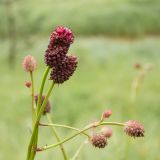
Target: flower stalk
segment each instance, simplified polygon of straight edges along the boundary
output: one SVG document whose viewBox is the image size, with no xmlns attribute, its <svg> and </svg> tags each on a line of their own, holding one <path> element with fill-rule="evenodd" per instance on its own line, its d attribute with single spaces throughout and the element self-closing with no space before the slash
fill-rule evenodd
<svg viewBox="0 0 160 160">
<path fill-rule="evenodd" d="M 32 127 L 33 129 L 34 125 L 36 118 L 36 111 L 34 105 L 34 81 L 33 72 L 30 72 L 31 82 L 32 92 L 31 90 L 32 102 Z"/>
<path fill-rule="evenodd" d="M 83 133 L 88 130 L 92 128 L 92 126 L 93 128 L 93 124 L 91 124 L 89 125 L 83 129 L 71 136 L 67 138 L 66 138 L 63 140 L 57 143 L 46 146 L 39 148 L 40 151 L 42 151 L 50 149 L 58 146 L 68 141 L 81 134 L 82 133 Z M 111 125 L 124 126 L 125 124 L 124 123 L 110 122 L 101 122 L 101 121 L 95 125 L 94 126 L 95 127 L 97 127 L 103 125 Z"/>
<path fill-rule="evenodd" d="M 61 139 L 56 130 L 54 126 L 55 125 L 47 125 L 50 126 L 53 132 L 53 134 L 55 137 L 58 143 L 59 142 L 61 141 Z M 68 160 L 68 157 L 63 145 L 62 143 L 60 146 L 60 147 L 64 160 Z M 49 123 L 52 123 L 52 120 L 49 114 L 47 113 L 46 115 Z M 45 124 L 45 126 L 46 126 L 46 125 Z"/>
<path fill-rule="evenodd" d="M 78 62 L 77 57 L 68 53 L 70 45 L 74 42 L 74 37 L 73 33 L 70 29 L 66 27 L 61 26 L 58 27 L 52 32 L 48 46 L 44 56 L 44 61 L 47 67 L 42 78 L 42 79 L 38 95 L 35 96 L 34 89 L 34 82 L 33 71 L 36 69 L 37 65 L 36 61 L 33 56 L 27 55 L 23 62 L 23 67 L 26 72 L 30 73 L 31 82 L 27 81 L 24 85 L 29 88 L 32 86 L 31 90 L 32 94 L 31 93 L 32 99 L 32 133 L 30 139 L 29 146 L 28 144 L 27 160 L 34 160 L 37 152 L 47 150 L 59 146 L 61 150 L 64 160 L 68 160 L 68 156 L 64 148 L 63 144 L 71 140 L 77 136 L 82 135 L 87 136 L 87 141 L 93 146 L 101 149 L 106 147 L 108 145 L 108 141 L 112 136 L 112 128 L 109 129 L 104 126 L 113 125 L 123 127 L 124 132 L 129 136 L 134 138 L 139 137 L 143 137 L 145 132 L 143 125 L 138 122 L 134 120 L 130 120 L 124 123 L 112 122 L 104 121 L 112 116 L 112 110 L 107 110 L 102 113 L 100 120 L 88 125 L 82 129 L 80 129 L 70 126 L 61 124 L 57 124 L 53 123 L 51 118 L 49 114 L 51 109 L 49 98 L 53 89 L 55 84 L 61 85 L 70 78 L 76 70 Z M 57 143 L 40 147 L 37 147 L 38 143 L 39 127 L 41 126 L 50 126 L 53 132 L 53 134 L 57 141 Z M 61 139 L 55 127 L 58 127 L 68 129 L 76 131 L 77 132 L 67 138 Z M 48 90 L 46 95 L 43 95 L 43 92 L 48 75 L 50 70 L 50 76 L 49 80 L 52 82 Z M 76 160 L 86 141 L 80 145 L 75 154 L 73 155 L 71 160 Z M 94 131 L 92 136 L 88 131 L 91 129 L 100 127 L 101 126 L 105 127 L 101 127 L 101 131 L 97 133 Z M 48 124 L 46 123 L 40 123 L 41 116 L 46 116 L 48 120 Z M 142 75 L 140 81 L 144 76 Z"/>
<path fill-rule="evenodd" d="M 43 113 L 45 107 L 47 103 L 49 97 L 54 86 L 54 82 L 53 81 L 47 93 L 46 98 L 45 98 L 43 103 L 42 106 L 41 106 L 39 111 L 38 114 L 34 127 L 32 135 L 30 141 L 28 149 L 28 153 L 27 160 L 29 160 L 30 155 L 32 152 L 32 155 L 35 154 L 34 151 L 35 147 L 37 147 L 37 142 L 34 144 L 34 140 L 35 141 L 38 141 L 38 131 L 39 121 Z M 44 79 L 45 78 L 47 77 L 45 73 Z M 44 86 L 45 80 L 44 83 L 42 83 Z M 34 145 L 33 147 L 33 143 Z"/>
</svg>

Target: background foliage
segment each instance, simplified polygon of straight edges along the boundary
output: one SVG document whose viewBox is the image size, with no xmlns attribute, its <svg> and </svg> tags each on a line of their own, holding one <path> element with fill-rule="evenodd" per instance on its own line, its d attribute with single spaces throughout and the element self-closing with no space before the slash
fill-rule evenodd
<svg viewBox="0 0 160 160">
<path fill-rule="evenodd" d="M 16 24 L 16 59 L 15 64 L 12 68 L 8 64 L 9 47 L 12 42 L 8 33 L 8 23 L 7 16 L 6 1 L 4 0 L 0 2 L 0 71 L 1 75 L 0 82 L 1 86 L 0 91 L 1 107 L 0 118 L 0 140 L 1 146 L 0 155 L 0 159 L 8 160 L 13 159 L 20 160 L 25 159 L 29 136 L 30 119 L 30 91 L 24 87 L 24 81 L 30 78 L 22 69 L 21 65 L 23 57 L 28 54 L 34 55 L 38 61 L 38 69 L 35 73 L 36 84 L 37 88 L 44 70 L 43 55 L 48 42 L 49 35 L 55 26 L 60 25 L 66 25 L 72 28 L 76 35 L 75 43 L 72 46 L 70 52 L 76 54 L 79 59 L 79 65 L 77 71 L 71 79 L 62 86 L 57 86 L 54 91 L 50 100 L 53 106 L 52 115 L 56 123 L 63 123 L 82 127 L 100 117 L 102 112 L 108 108 L 112 108 L 113 112 L 111 120 L 124 122 L 129 119 L 136 119 L 140 121 L 145 125 L 146 135 L 144 139 L 131 139 L 125 136 L 120 128 L 114 127 L 114 134 L 107 148 L 103 150 L 98 150 L 88 145 L 84 148 L 79 158 L 84 160 L 91 159 L 100 159 L 121 160 L 127 159 L 132 160 L 139 160 L 143 159 L 148 160 L 156 160 L 160 159 L 159 150 L 160 145 L 159 130 L 160 99 L 159 96 L 160 88 L 159 81 L 160 77 L 159 73 L 160 65 L 160 40 L 159 36 L 160 30 L 160 23 L 159 19 L 160 11 L 160 0 L 154 0 L 78 0 L 27 0 L 18 0 L 12 3 L 10 7 L 11 14 Z M 152 63 L 154 66 L 153 70 L 148 73 L 142 86 L 139 91 L 136 102 L 133 105 L 130 98 L 132 81 L 138 72 L 132 67 L 135 62 L 148 63 Z M 62 159 L 58 148 L 40 154 L 36 159 L 53 159 L 57 160 Z M 50 144 L 54 142 L 50 130 L 46 128 L 41 130 L 41 138 L 40 145 L 45 144 Z M 75 150 L 84 138 L 82 136 L 79 140 L 75 140 L 65 145 L 69 154 L 73 154 Z M 72 134 L 65 130 L 59 130 L 62 137 Z"/>
</svg>

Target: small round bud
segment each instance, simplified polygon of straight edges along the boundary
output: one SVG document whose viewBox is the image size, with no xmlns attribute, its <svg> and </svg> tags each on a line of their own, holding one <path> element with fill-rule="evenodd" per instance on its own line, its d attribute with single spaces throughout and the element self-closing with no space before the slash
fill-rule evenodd
<svg viewBox="0 0 160 160">
<path fill-rule="evenodd" d="M 51 109 L 51 106 L 49 101 L 48 101 L 43 112 L 43 115 L 47 114 L 45 113 L 50 113 Z M 38 95 L 36 95 L 34 96 L 36 105 L 37 105 L 38 99 Z M 42 105 L 45 98 L 44 94 L 42 97 L 41 104 Z"/>
<path fill-rule="evenodd" d="M 112 114 L 112 110 L 110 109 L 108 110 L 106 110 L 105 113 L 104 111 L 102 116 L 103 118 L 104 119 L 109 118 Z"/>
<path fill-rule="evenodd" d="M 142 67 L 143 66 L 139 63 L 136 63 L 132 66 L 136 69 L 141 69 Z"/>
<path fill-rule="evenodd" d="M 95 147 L 101 148 L 105 148 L 105 147 L 108 143 L 107 144 L 107 139 L 103 134 L 99 133 L 100 134 L 94 134 L 91 139 L 91 144 Z"/>
<path fill-rule="evenodd" d="M 108 138 L 112 137 L 113 133 L 112 128 L 108 127 L 104 127 L 101 129 L 101 133 L 107 138 Z"/>
<path fill-rule="evenodd" d="M 138 122 L 134 120 L 130 120 L 126 122 L 125 125 L 124 130 L 126 134 L 130 136 L 135 138 L 136 137 L 144 137 L 144 131 L 145 133 L 144 129 L 143 125 L 142 125 Z"/>
<path fill-rule="evenodd" d="M 36 69 L 37 65 L 36 61 L 33 56 L 29 55 L 25 57 L 23 61 L 23 67 L 26 72 L 32 72 Z"/>
<path fill-rule="evenodd" d="M 32 84 L 30 81 L 25 81 L 25 86 L 28 88 L 30 88 Z"/>
</svg>

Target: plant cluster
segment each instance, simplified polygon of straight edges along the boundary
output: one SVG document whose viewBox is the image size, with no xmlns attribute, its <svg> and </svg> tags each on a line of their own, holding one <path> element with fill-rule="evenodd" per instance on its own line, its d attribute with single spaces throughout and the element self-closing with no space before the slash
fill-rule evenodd
<svg viewBox="0 0 160 160">
<path fill-rule="evenodd" d="M 112 128 L 108 127 L 109 125 L 112 126 L 114 125 L 122 127 L 126 135 L 136 138 L 137 137 L 144 137 L 144 129 L 143 125 L 138 122 L 134 120 L 130 120 L 126 122 L 122 123 L 116 122 L 109 122 L 108 119 L 112 114 L 112 110 L 109 109 L 103 112 L 101 117 L 96 122 L 88 124 L 82 129 L 80 129 L 66 125 L 53 123 L 50 116 L 51 106 L 49 99 L 54 87 L 56 84 L 60 85 L 69 79 L 73 74 L 77 67 L 78 61 L 75 55 L 68 54 L 70 46 L 74 40 L 74 36 L 72 31 L 68 28 L 61 26 L 55 29 L 52 33 L 50 37 L 49 43 L 44 55 L 44 61 L 46 65 L 46 69 L 44 73 L 38 94 L 35 94 L 34 87 L 34 82 L 33 73 L 37 67 L 37 63 L 33 56 L 29 55 L 24 58 L 23 65 L 24 70 L 30 74 L 31 81 L 25 81 L 25 86 L 31 89 L 32 94 L 32 132 L 30 140 L 28 147 L 27 158 L 26 160 L 34 160 L 36 153 L 50 149 L 59 146 L 61 150 L 64 159 L 67 160 L 69 159 L 64 147 L 63 144 L 80 135 L 86 136 L 87 138 L 73 156 L 71 160 L 75 160 L 79 154 L 82 147 L 86 142 L 97 148 L 104 148 L 108 145 L 108 141 L 112 136 L 113 133 Z M 48 126 L 52 127 L 53 132 L 57 143 L 42 146 L 38 146 L 39 127 L 46 127 Z M 67 128 L 76 131 L 76 133 L 68 137 L 61 139 L 55 127 Z M 46 94 L 43 93 L 46 81 L 48 76 L 51 84 Z M 48 123 L 41 122 L 41 116 L 46 116 L 48 120 Z M 88 132 L 98 127 L 98 131 Z"/>
</svg>

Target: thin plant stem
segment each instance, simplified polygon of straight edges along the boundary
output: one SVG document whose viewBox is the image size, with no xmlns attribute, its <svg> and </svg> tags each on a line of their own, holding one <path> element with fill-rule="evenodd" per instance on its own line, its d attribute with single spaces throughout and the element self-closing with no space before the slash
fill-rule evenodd
<svg viewBox="0 0 160 160">
<path fill-rule="evenodd" d="M 52 125 L 50 125 L 51 128 L 53 132 L 53 134 L 55 137 L 58 143 L 59 142 L 61 141 L 61 139 L 56 130 L 54 126 Z M 60 146 L 60 147 L 64 160 L 68 160 L 68 157 L 63 145 L 62 143 Z M 46 117 L 47 115 L 47 119 L 49 123 L 53 123 L 51 118 L 49 114 L 47 112 Z"/>
<path fill-rule="evenodd" d="M 50 69 L 51 68 L 47 67 L 44 73 L 43 77 L 40 88 L 38 97 L 37 108 L 37 116 L 38 114 L 38 113 L 40 109 L 42 97 L 44 87 L 46 80 L 48 74 Z"/>
<path fill-rule="evenodd" d="M 47 77 L 48 74 L 50 69 L 51 68 L 47 67 L 44 73 L 40 88 L 39 92 L 37 105 L 36 110 L 35 116 L 36 115 L 35 117 L 38 116 L 39 109 L 41 106 L 42 96 L 44 87 Z M 37 127 L 37 131 L 35 133 L 34 138 L 35 136 L 34 141 L 36 142 L 31 142 L 34 144 L 31 146 L 29 146 L 31 154 L 30 152 L 31 156 L 32 155 L 31 159 L 34 159 L 35 153 L 36 155 L 35 150 L 34 152 L 36 145 L 37 147 L 38 135 L 38 124 Z M 34 122 L 34 123 L 33 130 L 36 124 L 36 122 Z M 28 152 L 28 156 L 26 157 L 30 158 L 28 157 L 29 155 L 29 149 Z M 30 148 L 31 147 L 33 148 Z"/>
<path fill-rule="evenodd" d="M 29 149 L 29 153 L 27 154 L 30 154 L 26 157 L 28 157 L 28 160 L 32 160 L 35 158 L 29 159 L 30 156 L 33 157 L 32 155 L 34 154 L 35 156 L 35 152 L 36 148 L 34 147 L 37 147 L 37 141 L 36 143 L 34 142 L 38 140 L 38 135 L 35 133 L 38 133 L 37 129 L 38 130 L 39 121 L 41 117 L 41 116 L 43 113 L 45 107 L 48 101 L 48 99 L 54 86 L 54 81 L 49 88 L 49 89 L 42 105 L 39 111 L 34 127 L 32 135 L 30 140 Z M 33 145 L 34 144 L 36 145 Z"/>
<path fill-rule="evenodd" d="M 39 121 L 43 113 L 45 107 L 47 103 L 49 97 L 54 86 L 54 82 L 53 82 L 50 87 L 44 100 L 42 106 L 41 106 L 39 111 L 38 114 L 34 127 L 33 132 L 31 136 L 30 142 L 28 148 L 27 160 L 29 160 L 29 159 L 31 152 L 32 149 L 32 153 L 35 148 L 37 144 L 34 146 L 33 145 L 34 141 L 39 138 L 35 138 L 39 136 L 37 135 L 36 134 L 38 129 Z"/>
<path fill-rule="evenodd" d="M 70 129 L 75 131 L 79 131 L 77 132 L 82 131 L 80 129 L 73 127 L 65 125 L 57 124 L 50 123 L 48 124 L 40 123 L 40 126 L 52 126 L 64 128 Z M 89 136 L 88 134 L 84 132 L 81 134 L 83 134 L 89 138 L 90 138 L 90 134 Z"/>
<path fill-rule="evenodd" d="M 87 145 L 86 141 L 83 141 L 79 147 L 74 155 L 71 160 L 76 160 L 78 157 L 80 153 L 85 145 L 86 143 Z"/>
<path fill-rule="evenodd" d="M 36 114 L 34 106 L 34 83 L 33 72 L 30 72 L 31 81 L 32 91 L 31 89 L 32 103 L 32 129 L 34 126 L 35 121 L 36 117 Z"/>
<path fill-rule="evenodd" d="M 92 128 L 93 126 L 93 125 L 92 123 L 91 125 L 89 125 L 80 131 L 73 135 L 67 138 L 66 138 L 60 142 L 46 146 L 39 148 L 39 151 L 42 151 L 56 147 L 59 145 L 64 143 L 72 139 L 82 133 Z M 126 125 L 124 123 L 110 122 L 99 122 L 101 123 L 96 123 L 98 124 L 94 125 L 95 128 L 96 127 L 103 125 L 111 125 L 122 126 Z"/>
</svg>

